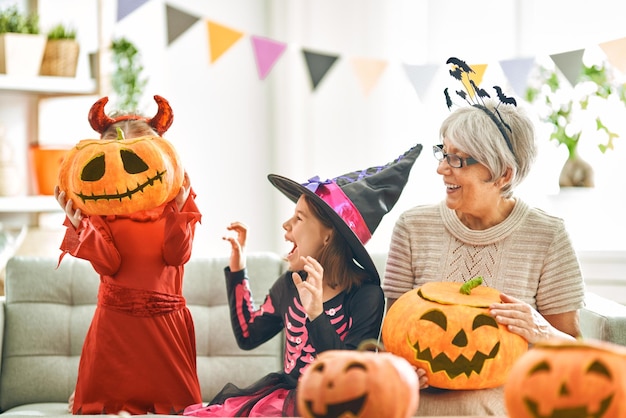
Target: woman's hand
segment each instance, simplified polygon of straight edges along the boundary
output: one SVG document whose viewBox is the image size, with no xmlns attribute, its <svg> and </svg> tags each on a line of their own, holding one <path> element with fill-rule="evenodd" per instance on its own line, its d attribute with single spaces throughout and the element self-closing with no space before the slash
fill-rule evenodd
<svg viewBox="0 0 626 418">
<path fill-rule="evenodd" d="M 236 232 L 237 236 L 236 237 L 228 236 L 222 238 L 231 243 L 231 254 L 229 266 L 231 272 L 241 271 L 246 267 L 245 248 L 247 237 L 247 226 L 240 222 L 232 222 L 227 228 L 227 230 Z"/>
<path fill-rule="evenodd" d="M 61 207 L 65 212 L 69 220 L 74 227 L 74 228 L 78 228 L 83 217 L 80 209 L 73 210 L 73 203 L 71 199 L 67 199 L 65 192 L 60 190 L 58 185 L 56 185 L 54 190 L 54 194 L 57 201 Z"/>
<path fill-rule="evenodd" d="M 299 273 L 295 272 L 292 273 L 292 278 L 296 287 L 302 304 L 308 317 L 312 321 L 323 313 L 323 268 L 319 262 L 312 257 L 300 257 L 304 264 L 304 270 L 307 274 L 306 280 L 303 280 Z"/>
<path fill-rule="evenodd" d="M 496 320 L 499 323 L 506 326 L 510 331 L 523 337 L 531 344 L 551 338 L 556 338 L 573 339 L 575 338 L 559 330 L 553 326 L 538 312 L 528 304 L 520 300 L 505 294 L 501 292 L 501 299 L 502 303 L 495 303 L 490 306 L 490 313 Z"/>
</svg>

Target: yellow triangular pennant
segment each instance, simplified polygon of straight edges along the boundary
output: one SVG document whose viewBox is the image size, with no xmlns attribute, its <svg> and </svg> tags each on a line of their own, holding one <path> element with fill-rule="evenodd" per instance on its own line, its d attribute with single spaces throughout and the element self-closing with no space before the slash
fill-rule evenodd
<svg viewBox="0 0 626 418">
<path fill-rule="evenodd" d="M 387 66 L 387 62 L 382 60 L 376 59 L 354 57 L 350 60 L 356 75 L 359 80 L 365 95 L 367 96 L 376 83 Z"/>
<path fill-rule="evenodd" d="M 488 64 L 472 64 L 471 67 L 474 72 L 470 73 L 464 72 L 462 76 L 462 82 L 467 92 L 469 93 L 470 97 L 474 97 L 475 92 L 470 83 L 470 79 L 474 82 L 476 86 L 480 86 L 485 72 L 487 68 Z"/>
<path fill-rule="evenodd" d="M 213 63 L 225 52 L 243 36 L 243 32 L 238 31 L 211 21 L 207 22 L 210 49 L 211 63 Z"/>
</svg>

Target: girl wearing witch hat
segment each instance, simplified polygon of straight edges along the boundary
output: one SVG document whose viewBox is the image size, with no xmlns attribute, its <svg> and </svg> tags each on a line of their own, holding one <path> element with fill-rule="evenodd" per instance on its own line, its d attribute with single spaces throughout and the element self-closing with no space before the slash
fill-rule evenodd
<svg viewBox="0 0 626 418">
<path fill-rule="evenodd" d="M 294 214 L 282 224 L 286 240 L 294 244 L 286 259 L 289 271 L 277 279 L 260 307 L 254 307 L 249 287 L 244 253 L 247 231 L 245 225 L 237 222 L 226 228 L 236 233 L 236 237 L 226 237 L 232 248 L 230 263 L 225 272 L 233 331 L 240 348 L 252 349 L 264 343 L 283 330 L 285 338 L 284 365 L 282 372 L 271 373 L 247 388 L 241 389 L 230 383 L 207 405 L 195 404 L 186 408 L 184 414 L 194 416 L 297 416 L 295 390 L 301 374 L 320 352 L 333 349 L 356 349 L 362 340 L 378 338 L 385 306 L 379 275 L 370 256 L 364 247 L 384 216 L 396 203 L 407 181 L 411 169 L 422 148 L 417 145 L 387 165 L 346 174 L 323 182 L 316 176 L 303 185 L 278 175 L 269 175 L 269 181 L 296 204 Z"/>
</svg>

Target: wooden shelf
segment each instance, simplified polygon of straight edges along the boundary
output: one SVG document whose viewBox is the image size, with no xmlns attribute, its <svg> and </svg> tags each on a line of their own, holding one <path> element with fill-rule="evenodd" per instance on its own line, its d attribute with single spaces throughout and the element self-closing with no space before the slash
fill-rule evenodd
<svg viewBox="0 0 626 418">
<path fill-rule="evenodd" d="M 88 95 L 97 93 L 97 83 L 95 79 L 81 79 L 69 77 L 48 76 L 28 77 L 22 77 L 10 75 L 0 74 L 0 91 L 20 93 L 26 93 L 44 96 Z"/>
</svg>

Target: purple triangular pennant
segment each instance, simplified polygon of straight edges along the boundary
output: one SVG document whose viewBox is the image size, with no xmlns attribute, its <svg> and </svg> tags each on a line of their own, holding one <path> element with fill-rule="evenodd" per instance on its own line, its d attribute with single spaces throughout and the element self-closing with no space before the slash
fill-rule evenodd
<svg viewBox="0 0 626 418">
<path fill-rule="evenodd" d="M 302 51 L 304 55 L 308 68 L 313 90 L 315 90 L 332 66 L 339 57 L 325 54 L 318 53 L 303 49 Z"/>
<path fill-rule="evenodd" d="M 268 39 L 257 36 L 251 36 L 251 40 L 256 61 L 258 73 L 261 80 L 265 79 L 286 48 L 287 44 Z"/>
<path fill-rule="evenodd" d="M 117 0 L 117 22 L 118 22 L 133 12 L 138 8 L 150 0 Z"/>
<path fill-rule="evenodd" d="M 436 64 L 416 65 L 412 65 L 404 64 L 404 69 L 416 92 L 421 101 L 429 88 L 436 73 L 440 66 Z"/>
<path fill-rule="evenodd" d="M 201 18 L 191 15 L 187 13 L 166 4 L 167 33 L 168 39 L 168 46 Z"/>
<path fill-rule="evenodd" d="M 528 84 L 528 78 L 535 62 L 535 57 L 529 58 L 522 58 L 499 61 L 504 74 L 506 77 L 515 93 L 520 97 L 524 97 Z"/>
</svg>

